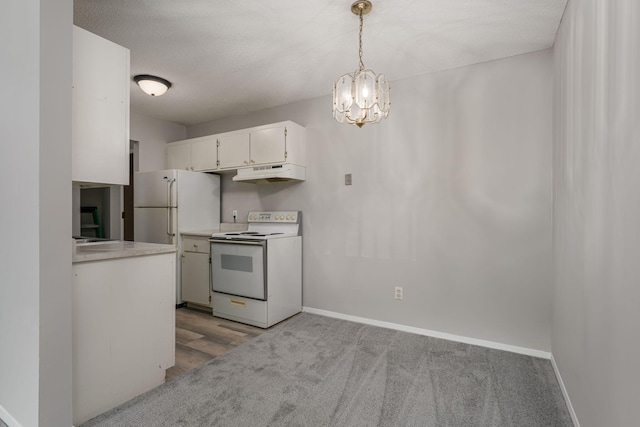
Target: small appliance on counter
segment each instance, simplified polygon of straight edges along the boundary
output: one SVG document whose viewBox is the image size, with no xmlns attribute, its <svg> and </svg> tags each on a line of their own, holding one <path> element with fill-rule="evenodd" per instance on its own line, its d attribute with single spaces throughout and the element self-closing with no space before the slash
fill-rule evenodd
<svg viewBox="0 0 640 427">
<path fill-rule="evenodd" d="M 213 315 L 219 317 L 265 328 L 269 327 L 300 312 L 302 308 L 302 244 L 301 227 L 302 213 L 298 211 L 270 211 L 268 212 L 248 212 L 248 230 L 239 232 L 216 233 L 210 238 L 211 250 L 211 288 L 213 292 Z"/>
</svg>

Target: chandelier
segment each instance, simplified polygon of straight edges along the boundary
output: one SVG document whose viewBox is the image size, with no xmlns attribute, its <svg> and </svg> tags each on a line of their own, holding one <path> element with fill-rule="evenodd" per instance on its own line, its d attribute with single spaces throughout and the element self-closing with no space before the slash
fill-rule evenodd
<svg viewBox="0 0 640 427">
<path fill-rule="evenodd" d="M 374 71 L 365 68 L 363 61 L 362 40 L 363 16 L 371 11 L 373 5 L 367 0 L 358 0 L 351 5 L 351 11 L 359 17 L 360 24 L 359 29 L 359 69 L 352 73 L 344 74 L 335 81 L 333 89 L 333 116 L 339 122 L 353 124 L 360 127 L 367 123 L 376 123 L 388 116 L 390 108 L 390 85 L 386 77 L 382 74 L 376 75 Z"/>
</svg>

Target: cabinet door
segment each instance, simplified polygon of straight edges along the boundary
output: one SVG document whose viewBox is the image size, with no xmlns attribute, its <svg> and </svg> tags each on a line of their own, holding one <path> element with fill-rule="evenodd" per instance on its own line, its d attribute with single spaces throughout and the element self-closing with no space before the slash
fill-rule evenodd
<svg viewBox="0 0 640 427">
<path fill-rule="evenodd" d="M 171 145 L 166 148 L 167 164 L 167 169 L 174 169 L 191 170 L 191 148 L 189 144 L 179 144 L 177 145 Z"/>
<path fill-rule="evenodd" d="M 205 253 L 183 252 L 182 265 L 182 300 L 194 303 L 201 305 L 210 307 L 211 303 L 209 298 L 210 294 L 209 285 L 209 254 Z"/>
<path fill-rule="evenodd" d="M 129 93 L 130 89 L 129 50 L 74 25 L 73 32 L 72 116 L 72 180 L 78 182 L 124 185 L 129 185 Z"/>
<path fill-rule="evenodd" d="M 250 137 L 248 132 L 242 133 L 225 136 L 220 136 L 218 139 L 219 144 L 218 153 L 220 165 L 219 164 L 220 169 L 227 168 L 235 168 L 247 166 L 249 165 L 249 145 Z"/>
<path fill-rule="evenodd" d="M 206 139 L 195 141 L 191 143 L 191 166 L 193 171 L 208 171 L 217 169 L 217 138 L 209 138 L 211 139 Z"/>
<path fill-rule="evenodd" d="M 250 133 L 250 144 L 251 164 L 283 163 L 286 159 L 285 132 L 285 126 L 279 126 L 271 128 L 254 131 Z"/>
</svg>

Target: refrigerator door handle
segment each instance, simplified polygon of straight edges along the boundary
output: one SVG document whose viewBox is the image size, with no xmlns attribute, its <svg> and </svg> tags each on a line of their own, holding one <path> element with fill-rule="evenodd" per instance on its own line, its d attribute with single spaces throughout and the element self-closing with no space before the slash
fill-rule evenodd
<svg viewBox="0 0 640 427">
<path fill-rule="evenodd" d="M 170 236 L 174 236 L 173 230 L 172 211 L 173 206 L 172 199 L 172 186 L 175 181 L 175 177 L 174 179 L 166 179 L 167 189 L 167 234 Z"/>
</svg>

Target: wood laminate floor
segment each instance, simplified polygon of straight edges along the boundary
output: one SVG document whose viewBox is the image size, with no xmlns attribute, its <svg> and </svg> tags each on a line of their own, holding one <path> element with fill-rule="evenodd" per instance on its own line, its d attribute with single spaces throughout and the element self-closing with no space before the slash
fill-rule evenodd
<svg viewBox="0 0 640 427">
<path fill-rule="evenodd" d="M 181 308 L 176 310 L 176 344 L 175 365 L 166 371 L 166 380 L 169 380 L 199 366 L 212 359 L 225 353 L 231 349 L 263 333 L 264 329 L 259 328 L 215 317 L 211 313 L 191 308 Z"/>
</svg>

